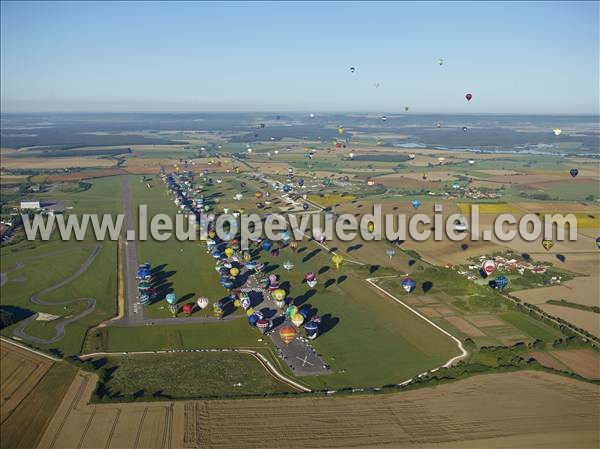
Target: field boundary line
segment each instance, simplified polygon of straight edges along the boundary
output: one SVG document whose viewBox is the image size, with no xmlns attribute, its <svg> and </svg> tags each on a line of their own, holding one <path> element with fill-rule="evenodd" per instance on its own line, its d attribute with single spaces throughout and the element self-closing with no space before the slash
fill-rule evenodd
<svg viewBox="0 0 600 449">
<path fill-rule="evenodd" d="M 0 335 L 0 340 L 9 344 L 11 344 L 25 350 L 38 355 L 49 359 L 56 362 L 60 362 L 64 360 L 54 357 L 37 350 L 31 348 L 12 339 L 1 336 Z"/>
<path fill-rule="evenodd" d="M 376 284 L 375 280 L 394 277 L 397 276 L 385 276 L 387 277 L 367 278 L 366 281 L 381 292 L 409 310 L 445 335 L 451 338 L 457 345 L 462 354 L 453 357 L 444 364 L 437 368 L 429 371 L 433 372 L 438 370 L 440 368 L 445 368 L 449 367 L 456 362 L 468 356 L 468 352 L 464 347 L 460 340 L 419 312 L 383 288 Z M 413 380 L 412 378 L 400 384 L 400 386 Z"/>
</svg>

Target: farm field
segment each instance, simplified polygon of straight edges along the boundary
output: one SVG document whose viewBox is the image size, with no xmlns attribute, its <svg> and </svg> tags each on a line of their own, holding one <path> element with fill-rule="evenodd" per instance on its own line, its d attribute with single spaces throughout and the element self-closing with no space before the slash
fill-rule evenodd
<svg viewBox="0 0 600 449">
<path fill-rule="evenodd" d="M 94 376 L 80 371 L 41 440 L 39 448 L 49 448 L 53 441 L 56 447 L 69 447 L 79 442 L 81 447 L 115 447 L 228 448 L 237 446 L 252 448 L 300 448 L 310 444 L 318 448 L 343 447 L 376 448 L 407 447 L 411 448 L 438 447 L 460 448 L 521 446 L 558 448 L 571 447 L 594 448 L 598 443 L 598 434 L 593 430 L 598 418 L 597 404 L 600 393 L 597 386 L 540 372 L 525 372 L 477 376 L 460 382 L 396 394 L 348 397 L 277 399 L 256 399 L 244 401 L 201 401 L 141 402 L 125 404 L 86 404 L 93 388 Z M 267 422 L 281 419 L 294 422 L 299 429 L 310 425 L 311 432 L 293 432 L 285 438 L 268 438 L 256 431 Z M 233 416 L 241 415 L 245 418 L 234 426 L 223 426 L 223 421 Z M 343 419 L 327 420 L 320 419 L 324 413 Z"/>
<path fill-rule="evenodd" d="M 36 445 L 68 388 L 77 370 L 64 363 L 56 363 L 50 360 L 0 340 L 0 389 L 2 393 L 0 404 L 0 445 L 4 448 L 17 448 L 28 449 Z M 22 431 L 29 428 L 27 432 Z"/>
</svg>

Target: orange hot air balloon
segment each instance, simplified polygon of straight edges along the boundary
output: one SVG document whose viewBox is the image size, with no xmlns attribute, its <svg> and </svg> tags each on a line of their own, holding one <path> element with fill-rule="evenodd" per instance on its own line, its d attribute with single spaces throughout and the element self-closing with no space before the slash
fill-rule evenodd
<svg viewBox="0 0 600 449">
<path fill-rule="evenodd" d="M 292 326 L 288 325 L 285 325 L 280 328 L 279 333 L 280 336 L 282 341 L 287 345 L 289 345 L 295 338 L 297 333 L 296 329 Z"/>
</svg>

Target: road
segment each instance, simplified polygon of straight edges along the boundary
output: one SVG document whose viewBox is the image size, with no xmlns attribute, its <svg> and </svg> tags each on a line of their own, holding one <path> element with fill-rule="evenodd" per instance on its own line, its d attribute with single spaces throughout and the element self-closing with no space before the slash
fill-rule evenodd
<svg viewBox="0 0 600 449">
<path fill-rule="evenodd" d="M 30 297 L 30 301 L 35 304 L 45 306 L 62 306 L 79 302 L 83 302 L 87 305 L 84 310 L 78 314 L 67 318 L 62 318 L 55 321 L 55 335 L 48 339 L 40 338 L 27 334 L 25 330 L 27 326 L 39 316 L 38 312 L 19 322 L 13 330 L 13 335 L 23 340 L 34 344 L 43 345 L 53 344 L 62 339 L 65 334 L 65 326 L 83 317 L 92 313 L 96 304 L 96 298 L 87 297 L 58 302 L 41 300 L 42 297 L 68 284 L 76 279 L 84 273 L 91 265 L 101 250 L 101 245 L 96 245 L 88 258 L 80 267 L 76 272 L 54 285 L 39 292 L 34 294 Z"/>
<path fill-rule="evenodd" d="M 125 286 L 126 311 L 124 320 L 132 325 L 136 325 L 144 324 L 144 317 L 143 306 L 138 304 L 137 293 L 137 279 L 136 279 L 138 263 L 136 240 L 128 241 L 127 238 L 128 231 L 133 231 L 135 234 L 135 222 L 131 205 L 131 195 L 129 189 L 128 179 L 126 177 L 122 183 L 122 194 L 123 208 L 126 238 L 125 251 L 125 275 L 126 279 Z"/>
</svg>

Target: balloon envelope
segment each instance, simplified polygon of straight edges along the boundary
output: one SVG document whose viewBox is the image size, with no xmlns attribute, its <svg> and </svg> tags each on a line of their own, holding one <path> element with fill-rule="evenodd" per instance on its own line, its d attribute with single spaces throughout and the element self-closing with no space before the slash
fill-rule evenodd
<svg viewBox="0 0 600 449">
<path fill-rule="evenodd" d="M 467 93 L 465 96 L 465 98 L 468 100 L 466 101 L 470 101 L 472 99 L 472 95 L 471 93 Z"/>
<path fill-rule="evenodd" d="M 295 328 L 293 326 L 287 325 L 283 325 L 279 330 L 279 334 L 283 342 L 287 345 L 291 343 L 295 338 L 297 333 Z"/>
<path fill-rule="evenodd" d="M 416 281 L 409 277 L 405 277 L 401 282 L 401 284 L 404 290 L 408 293 L 410 293 L 416 286 Z"/>
</svg>

